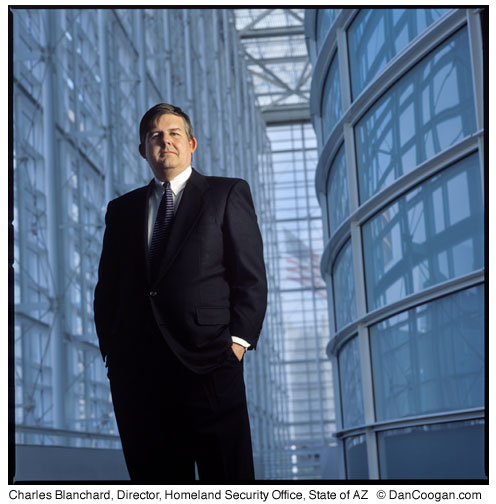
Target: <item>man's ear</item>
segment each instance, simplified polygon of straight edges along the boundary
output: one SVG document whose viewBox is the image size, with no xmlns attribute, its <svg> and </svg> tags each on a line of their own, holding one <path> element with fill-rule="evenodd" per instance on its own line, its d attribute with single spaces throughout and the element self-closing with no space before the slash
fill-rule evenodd
<svg viewBox="0 0 496 504">
<path fill-rule="evenodd" d="M 139 152 L 142 158 L 146 159 L 146 152 L 144 147 L 143 144 L 140 143 L 138 147 Z"/>
<path fill-rule="evenodd" d="M 192 137 L 190 140 L 190 145 L 192 152 L 192 153 L 196 150 L 197 146 L 197 141 L 195 137 Z"/>
</svg>

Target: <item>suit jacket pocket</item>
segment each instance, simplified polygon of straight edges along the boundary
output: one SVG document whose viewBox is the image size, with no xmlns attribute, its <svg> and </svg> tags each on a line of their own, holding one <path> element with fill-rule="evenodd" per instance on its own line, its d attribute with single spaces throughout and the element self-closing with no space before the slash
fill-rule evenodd
<svg viewBox="0 0 496 504">
<path fill-rule="evenodd" d="M 197 307 L 196 309 L 197 323 L 200 325 L 225 325 L 229 324 L 230 320 L 230 312 L 229 308 L 217 307 Z"/>
</svg>

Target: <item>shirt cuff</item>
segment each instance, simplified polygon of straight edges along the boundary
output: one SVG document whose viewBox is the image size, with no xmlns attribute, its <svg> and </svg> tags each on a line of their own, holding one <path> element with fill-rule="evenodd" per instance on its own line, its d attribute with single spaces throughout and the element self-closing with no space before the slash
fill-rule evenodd
<svg viewBox="0 0 496 504">
<path fill-rule="evenodd" d="M 232 341 L 239 344 L 245 348 L 249 348 L 251 345 L 251 344 L 241 338 L 240 338 L 236 336 L 232 336 Z"/>
</svg>

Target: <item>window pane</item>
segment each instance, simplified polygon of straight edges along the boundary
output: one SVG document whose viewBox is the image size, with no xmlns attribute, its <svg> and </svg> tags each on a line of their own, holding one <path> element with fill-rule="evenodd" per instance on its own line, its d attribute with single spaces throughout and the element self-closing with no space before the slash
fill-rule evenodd
<svg viewBox="0 0 496 504">
<path fill-rule="evenodd" d="M 337 122 L 340 118 L 342 113 L 341 96 L 338 67 L 338 57 L 336 52 L 330 65 L 324 86 L 324 92 L 322 100 L 322 113 L 321 113 L 323 124 L 323 136 L 325 140 Z"/>
<path fill-rule="evenodd" d="M 467 29 L 463 28 L 427 56 L 395 84 L 364 116 L 358 123 L 355 130 L 360 199 L 362 203 L 406 173 L 411 171 L 421 163 L 476 131 L 471 66 Z"/>
<path fill-rule="evenodd" d="M 349 214 L 349 205 L 348 186 L 346 165 L 343 145 L 339 150 L 331 166 L 328 182 L 327 195 L 328 202 L 329 220 L 332 234 Z"/>
<path fill-rule="evenodd" d="M 353 98 L 356 98 L 359 94 L 391 59 L 402 50 L 405 46 L 449 9 L 362 9 L 356 17 L 348 31 L 348 38 L 350 58 L 350 69 L 351 73 Z"/>
<path fill-rule="evenodd" d="M 347 472 L 347 479 L 369 479 L 366 440 L 364 435 L 357 436 L 345 439 L 346 468 Z"/>
<path fill-rule="evenodd" d="M 419 306 L 394 316 L 370 328 L 370 335 L 376 416 L 378 421 L 484 406 L 484 287 L 480 285 Z"/>
<path fill-rule="evenodd" d="M 339 378 L 341 390 L 341 397 L 343 425 L 346 428 L 364 424 L 364 418 L 362 383 L 359 350 L 358 337 L 355 337 L 345 344 L 340 351 L 339 356 Z"/>
<path fill-rule="evenodd" d="M 483 267 L 484 257 L 483 208 L 479 158 L 478 154 L 472 154 L 413 189 L 380 212 L 363 226 L 363 234 L 368 305 L 370 310 L 392 303 L 406 296 L 452 278 L 465 274 Z"/>
<path fill-rule="evenodd" d="M 484 470 L 484 420 L 472 420 L 468 421 L 410 427 L 377 433 L 381 478 L 386 479 L 472 479 L 486 478 Z"/>
<path fill-rule="evenodd" d="M 317 9 L 317 45 L 319 50 L 336 16 L 336 9 Z"/>
<path fill-rule="evenodd" d="M 336 320 L 337 330 L 341 328 L 356 319 L 355 287 L 354 286 L 354 275 L 351 246 L 351 240 L 342 248 L 337 257 L 333 269 L 333 280 Z"/>
</svg>

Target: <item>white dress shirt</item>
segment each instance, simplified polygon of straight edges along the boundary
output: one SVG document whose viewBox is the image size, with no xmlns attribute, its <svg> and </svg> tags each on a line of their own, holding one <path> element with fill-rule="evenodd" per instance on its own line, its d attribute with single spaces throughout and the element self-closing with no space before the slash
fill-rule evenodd
<svg viewBox="0 0 496 504">
<path fill-rule="evenodd" d="M 163 182 L 155 177 L 154 180 L 154 186 L 148 204 L 148 246 L 150 246 L 154 227 L 161 199 L 165 190 L 163 186 Z M 175 178 L 170 181 L 170 185 L 173 199 L 173 209 L 175 214 L 179 205 L 186 184 L 191 175 L 192 171 L 191 166 L 188 166 L 185 170 L 178 174 Z M 241 345 L 246 348 L 250 347 L 250 344 L 241 338 L 232 335 L 232 341 Z"/>
</svg>

